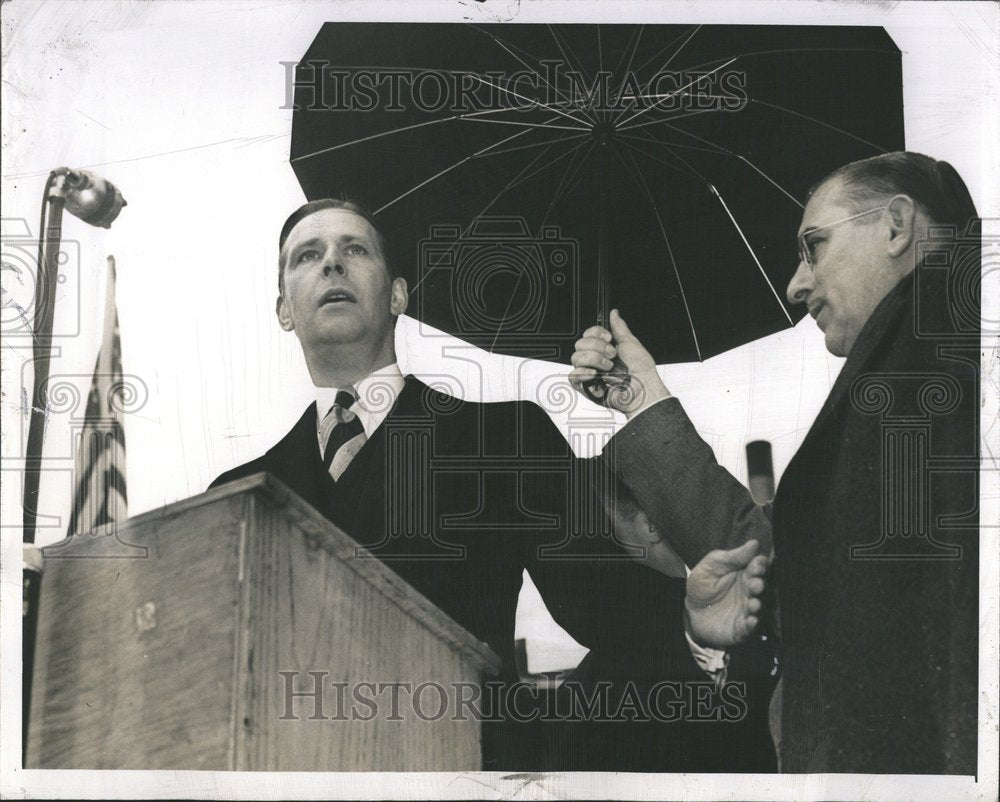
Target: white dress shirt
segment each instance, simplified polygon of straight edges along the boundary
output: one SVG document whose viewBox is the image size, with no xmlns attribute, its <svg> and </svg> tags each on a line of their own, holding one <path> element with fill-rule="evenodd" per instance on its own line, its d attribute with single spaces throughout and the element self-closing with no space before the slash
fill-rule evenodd
<svg viewBox="0 0 1000 802">
<path fill-rule="evenodd" d="M 388 415 L 404 386 L 405 382 L 397 363 L 393 363 L 370 374 L 353 386 L 357 399 L 350 409 L 361 421 L 366 437 L 370 438 Z M 321 455 L 326 445 L 322 438 L 321 423 L 334 405 L 337 393 L 344 388 L 328 387 L 315 387 L 317 408 L 317 439 Z"/>
</svg>

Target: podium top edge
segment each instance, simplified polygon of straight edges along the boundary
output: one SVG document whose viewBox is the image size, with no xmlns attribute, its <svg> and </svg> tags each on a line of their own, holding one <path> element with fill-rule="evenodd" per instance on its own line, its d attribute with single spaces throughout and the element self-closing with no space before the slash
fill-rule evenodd
<svg viewBox="0 0 1000 802">
<path fill-rule="evenodd" d="M 43 547 L 41 551 L 46 561 L 58 561 L 80 555 L 64 553 L 74 539 L 92 539 L 115 535 L 123 537 L 138 529 L 232 497 L 250 495 L 258 496 L 289 513 L 297 526 L 310 536 L 319 538 L 343 564 L 377 589 L 405 613 L 418 621 L 457 651 L 462 653 L 480 669 L 495 673 L 500 670 L 500 660 L 488 645 L 480 641 L 373 554 L 359 558 L 358 551 L 366 552 L 357 542 L 281 481 L 269 473 L 263 472 L 229 482 L 196 495 L 141 514 L 122 522 L 112 522 Z"/>
</svg>

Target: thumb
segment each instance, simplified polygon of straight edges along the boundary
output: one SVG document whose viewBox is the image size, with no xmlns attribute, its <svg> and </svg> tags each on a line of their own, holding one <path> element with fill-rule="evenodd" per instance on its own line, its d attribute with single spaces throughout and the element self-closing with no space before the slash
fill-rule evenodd
<svg viewBox="0 0 1000 802">
<path fill-rule="evenodd" d="M 616 308 L 610 311 L 609 322 L 614 341 L 619 343 L 626 339 L 635 339 L 624 319 L 623 319 Z"/>
<path fill-rule="evenodd" d="M 709 553 L 715 565 L 730 571 L 739 570 L 745 568 L 757 553 L 759 545 L 757 539 L 752 539 L 737 548 L 729 550 L 717 550 Z"/>
</svg>

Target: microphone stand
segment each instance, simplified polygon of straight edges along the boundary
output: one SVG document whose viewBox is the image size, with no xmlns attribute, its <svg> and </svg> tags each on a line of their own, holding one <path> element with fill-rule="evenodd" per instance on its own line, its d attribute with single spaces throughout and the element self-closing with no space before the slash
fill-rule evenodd
<svg viewBox="0 0 1000 802">
<path fill-rule="evenodd" d="M 33 330 L 33 382 L 23 490 L 23 543 L 34 544 L 35 537 L 43 444 L 47 413 L 45 391 L 49 376 L 55 299 L 55 286 L 57 281 L 63 211 L 65 206 L 64 184 L 58 171 L 53 171 L 47 180 L 43 199 L 39 270 L 35 292 Z"/>
<path fill-rule="evenodd" d="M 64 209 L 90 224 L 108 228 L 126 203 L 120 192 L 111 184 L 85 171 L 60 167 L 50 173 L 44 187 L 39 227 L 38 272 L 35 287 L 32 354 L 33 382 L 25 460 L 22 503 L 23 519 L 22 658 L 22 766 L 26 767 L 28 726 L 30 710 L 35 642 L 43 561 L 41 551 L 34 546 L 38 517 L 38 507 L 45 429 L 48 414 L 47 391 L 50 369 L 56 286 L 58 278 L 62 223 Z"/>
</svg>

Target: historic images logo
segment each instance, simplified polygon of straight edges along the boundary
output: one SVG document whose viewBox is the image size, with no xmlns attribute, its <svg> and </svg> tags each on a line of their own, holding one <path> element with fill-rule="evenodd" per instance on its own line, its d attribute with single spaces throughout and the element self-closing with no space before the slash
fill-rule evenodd
<svg viewBox="0 0 1000 802">
<path fill-rule="evenodd" d="M 604 69 L 591 76 L 568 68 L 564 60 L 542 60 L 540 71 L 524 70 L 511 73 L 500 71 L 475 72 L 401 69 L 347 68 L 321 60 L 305 62 L 280 62 L 285 71 L 285 102 L 280 108 L 360 112 L 378 110 L 434 113 L 448 110 L 460 114 L 505 110 L 526 111 L 538 108 L 579 108 L 606 113 L 640 111 L 655 107 L 658 111 L 740 111 L 748 102 L 745 72 L 730 69 L 663 71 L 646 78 L 630 71 L 618 75 Z M 296 103 L 296 89 L 301 93 Z"/>
</svg>

